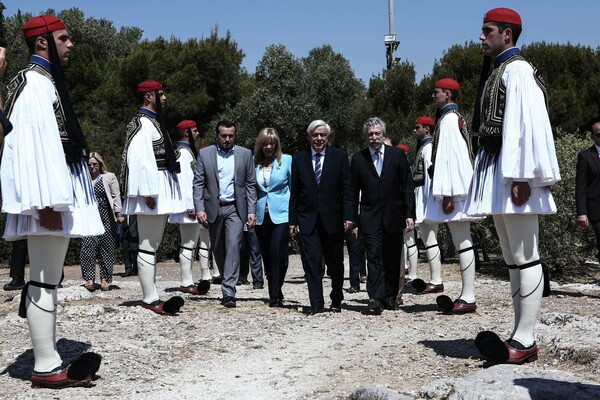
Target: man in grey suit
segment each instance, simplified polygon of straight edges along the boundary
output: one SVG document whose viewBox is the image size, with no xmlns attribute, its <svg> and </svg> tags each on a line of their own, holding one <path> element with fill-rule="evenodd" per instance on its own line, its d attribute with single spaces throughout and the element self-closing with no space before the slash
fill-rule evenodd
<svg viewBox="0 0 600 400">
<path fill-rule="evenodd" d="M 256 196 L 255 185 L 255 170 L 251 150 L 235 145 L 236 125 L 232 121 L 224 120 L 216 124 L 216 144 L 199 150 L 193 186 L 194 202 L 198 221 L 204 226 L 208 226 L 214 257 L 223 278 L 221 286 L 223 295 L 222 305 L 230 308 L 236 306 L 235 293 L 240 270 L 240 254 L 243 237 L 244 223 L 251 229 L 255 223 Z"/>
</svg>

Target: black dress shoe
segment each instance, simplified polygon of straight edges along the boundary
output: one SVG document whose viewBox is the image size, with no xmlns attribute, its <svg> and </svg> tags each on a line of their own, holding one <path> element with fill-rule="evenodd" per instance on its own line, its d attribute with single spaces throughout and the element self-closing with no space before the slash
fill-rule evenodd
<svg viewBox="0 0 600 400">
<path fill-rule="evenodd" d="M 309 316 L 313 316 L 317 314 L 325 312 L 323 308 L 310 308 L 307 313 Z"/>
<path fill-rule="evenodd" d="M 388 301 L 384 302 L 384 309 L 387 310 L 396 311 L 400 309 L 399 305 L 394 301 Z"/>
<path fill-rule="evenodd" d="M 4 285 L 3 288 L 6 291 L 12 291 L 24 289 L 25 283 L 24 281 L 20 281 L 13 279 L 12 281 Z"/>
<path fill-rule="evenodd" d="M 383 308 L 381 303 L 379 300 L 375 299 L 370 299 L 368 303 L 369 310 L 374 314 L 378 315 L 382 313 Z"/>
<path fill-rule="evenodd" d="M 253 284 L 253 289 L 255 290 L 259 290 L 264 288 L 264 284 L 259 282 L 257 282 Z"/>
<path fill-rule="evenodd" d="M 351 294 L 360 292 L 360 288 L 357 286 L 351 286 L 347 291 L 348 293 L 352 293 Z"/>
<path fill-rule="evenodd" d="M 269 307 L 283 307 L 283 299 L 271 299 L 269 302 Z"/>
<path fill-rule="evenodd" d="M 246 285 L 250 284 L 250 283 L 247 278 L 240 278 L 236 284 L 236 286 L 242 285 Z"/>
<path fill-rule="evenodd" d="M 212 280 L 212 284 L 218 285 L 222 283 L 222 279 L 219 275 L 218 277 L 213 277 Z"/>
<path fill-rule="evenodd" d="M 334 313 L 340 313 L 341 311 L 341 303 L 332 303 L 330 307 L 330 311 Z"/>
<path fill-rule="evenodd" d="M 235 308 L 236 306 L 236 301 L 233 297 L 229 296 L 227 296 L 223 298 L 222 303 L 225 307 L 230 308 Z"/>
</svg>

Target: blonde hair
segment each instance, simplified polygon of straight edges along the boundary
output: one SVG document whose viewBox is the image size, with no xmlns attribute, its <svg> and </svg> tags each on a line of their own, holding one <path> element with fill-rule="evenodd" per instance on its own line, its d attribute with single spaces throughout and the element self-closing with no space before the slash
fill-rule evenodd
<svg viewBox="0 0 600 400">
<path fill-rule="evenodd" d="M 99 169 L 101 173 L 105 173 L 108 172 L 104 161 L 102 157 L 99 153 L 95 152 L 91 152 L 89 156 L 88 160 L 92 158 L 96 159 L 97 160 L 99 165 Z"/>
<path fill-rule="evenodd" d="M 254 155 L 256 163 L 262 163 L 265 159 L 264 154 L 262 150 L 263 145 L 269 142 L 272 142 L 274 147 L 274 156 L 277 160 L 279 164 L 281 164 L 282 158 L 282 153 L 280 140 L 279 135 L 276 129 L 269 127 L 260 130 L 257 137 L 254 148 Z"/>
</svg>

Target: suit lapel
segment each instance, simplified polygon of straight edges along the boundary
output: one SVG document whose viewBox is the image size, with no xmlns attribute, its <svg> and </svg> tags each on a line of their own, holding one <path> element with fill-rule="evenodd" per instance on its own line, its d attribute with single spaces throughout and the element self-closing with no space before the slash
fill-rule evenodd
<svg viewBox="0 0 600 400">
<path fill-rule="evenodd" d="M 392 160 L 391 159 L 391 153 L 390 148 L 386 148 L 383 158 L 381 176 L 383 176 L 387 168 L 389 168 L 389 166 Z M 384 146 L 386 145 L 381 145 Z"/>
<path fill-rule="evenodd" d="M 371 172 L 375 178 L 379 179 L 379 175 L 377 173 L 369 148 L 366 148 L 363 152 L 364 160 L 367 165 L 367 167 Z M 382 170 L 383 172 L 383 168 L 382 166 Z"/>
<path fill-rule="evenodd" d="M 281 169 L 277 159 L 275 159 L 272 164 L 272 169 L 269 181 L 269 187 L 273 187 L 276 182 L 277 182 L 279 178 L 281 173 Z"/>
<path fill-rule="evenodd" d="M 314 169 L 312 163 L 312 152 L 310 146 L 307 151 L 306 149 L 304 160 L 305 158 L 305 166 L 308 173 L 311 178 L 311 180 L 317 189 L 319 185 L 317 185 L 316 178 L 314 173 Z M 323 171 L 322 169 L 321 178 L 321 183 L 323 179 Z"/>
<path fill-rule="evenodd" d="M 212 165 L 212 169 L 214 173 L 215 179 L 216 183 L 217 181 L 217 186 L 219 187 L 218 164 L 217 159 L 217 147 L 215 144 L 212 149 L 210 154 L 209 161 Z"/>
<path fill-rule="evenodd" d="M 595 145 L 591 145 L 593 146 L 590 148 L 591 157 L 593 161 L 599 172 L 600 174 L 600 156 L 599 156 L 597 151 Z"/>
</svg>

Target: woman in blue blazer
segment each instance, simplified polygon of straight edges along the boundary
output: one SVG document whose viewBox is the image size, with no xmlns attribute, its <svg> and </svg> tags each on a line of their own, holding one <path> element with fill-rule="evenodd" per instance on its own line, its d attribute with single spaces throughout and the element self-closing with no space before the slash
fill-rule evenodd
<svg viewBox="0 0 600 400">
<path fill-rule="evenodd" d="M 264 128 L 259 133 L 255 143 L 254 152 L 256 167 L 256 188 L 257 196 L 256 219 L 256 231 L 258 238 L 269 287 L 269 307 L 281 307 L 283 302 L 282 287 L 288 267 L 289 217 L 289 204 L 291 177 L 291 167 L 292 157 L 282 153 L 279 135 L 274 128 Z"/>
</svg>

